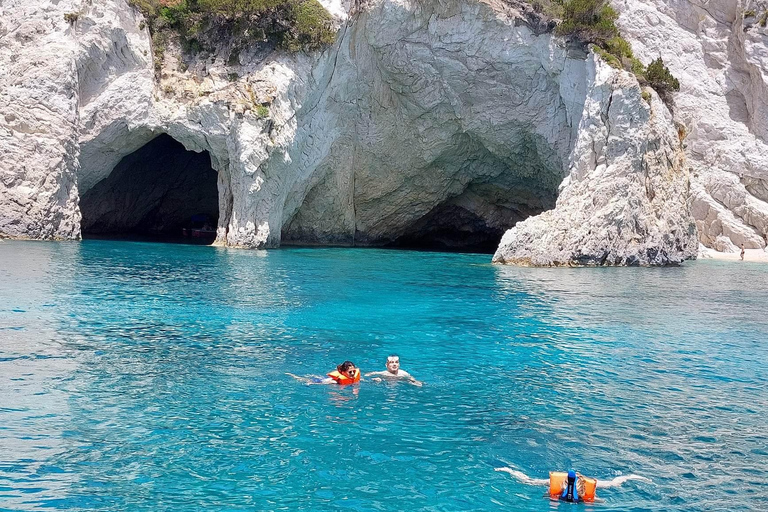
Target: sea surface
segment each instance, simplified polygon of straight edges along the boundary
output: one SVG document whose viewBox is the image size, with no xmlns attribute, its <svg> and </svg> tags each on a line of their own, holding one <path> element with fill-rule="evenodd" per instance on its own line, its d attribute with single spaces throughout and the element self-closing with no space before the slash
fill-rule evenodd
<svg viewBox="0 0 768 512">
<path fill-rule="evenodd" d="M 675 268 L 531 269 L 490 265 L 488 255 L 353 249 L 284 249 L 259 252 L 183 245 L 104 241 L 57 243 L 0 241 L 0 510 L 198 511 L 281 510 L 319 511 L 763 511 L 768 510 L 768 265 L 697 260 Z M 602 481 L 635 474 L 651 479 L 598 490 L 599 502 L 589 505 L 550 503 L 544 486 L 526 484 L 495 468 L 509 468 L 536 480 L 572 467 Z M 348 358 L 366 371 L 383 370 L 386 357 L 392 353 L 424 386 L 366 381 L 356 386 L 305 385 L 285 374 L 323 375 Z"/>
</svg>

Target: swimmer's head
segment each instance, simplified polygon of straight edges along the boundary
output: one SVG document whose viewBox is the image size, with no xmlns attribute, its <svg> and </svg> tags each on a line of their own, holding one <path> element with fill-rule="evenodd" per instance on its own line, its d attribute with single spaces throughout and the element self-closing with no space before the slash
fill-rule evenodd
<svg viewBox="0 0 768 512">
<path fill-rule="evenodd" d="M 386 366 L 387 370 L 391 373 L 397 373 L 399 369 L 400 365 L 399 356 L 395 355 L 390 355 L 387 359 Z"/>
<path fill-rule="evenodd" d="M 574 469 L 570 469 L 567 473 L 567 476 L 568 480 L 575 480 L 576 478 L 576 473 Z"/>
<path fill-rule="evenodd" d="M 340 373 L 349 377 L 354 377 L 357 370 L 355 364 L 350 361 L 346 361 L 341 364 L 337 366 L 337 371 Z"/>
</svg>

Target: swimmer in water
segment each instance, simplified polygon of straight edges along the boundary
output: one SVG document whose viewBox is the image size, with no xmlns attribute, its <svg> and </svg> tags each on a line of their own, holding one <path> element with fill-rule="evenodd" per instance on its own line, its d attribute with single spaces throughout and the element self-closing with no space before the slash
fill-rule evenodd
<svg viewBox="0 0 768 512">
<path fill-rule="evenodd" d="M 636 475 L 619 476 L 611 480 L 598 480 L 593 478 L 585 477 L 573 470 L 563 473 L 552 472 L 549 479 L 537 479 L 531 478 L 519 471 L 507 467 L 495 468 L 496 472 L 506 472 L 522 483 L 529 485 L 550 486 L 549 493 L 550 498 L 570 502 L 593 501 L 595 497 L 595 488 L 617 487 L 630 480 L 636 480 L 650 482 L 647 478 Z"/>
<path fill-rule="evenodd" d="M 346 361 L 339 365 L 336 370 L 327 374 L 327 377 L 309 376 L 302 377 L 289 373 L 285 374 L 308 384 L 337 384 L 341 385 L 354 384 L 360 381 L 361 374 L 359 369 L 350 361 Z"/>
<path fill-rule="evenodd" d="M 421 387 L 423 383 L 417 380 L 407 372 L 400 369 L 400 363 L 399 356 L 395 355 L 391 355 L 387 357 L 386 367 L 386 371 L 372 372 L 366 374 L 366 377 L 370 376 L 375 377 L 371 380 L 379 382 L 383 380 L 404 380 L 415 386 Z"/>
<path fill-rule="evenodd" d="M 555 490 L 552 485 L 553 473 L 550 474 L 550 496 L 559 500 L 573 503 L 577 503 L 581 501 L 594 501 L 595 497 L 596 479 L 589 479 L 591 485 L 587 488 L 589 484 L 585 482 L 585 478 L 572 469 L 567 472 L 565 480 L 559 479 L 555 484 Z M 556 492 L 558 487 L 562 490 L 558 493 Z"/>
</svg>

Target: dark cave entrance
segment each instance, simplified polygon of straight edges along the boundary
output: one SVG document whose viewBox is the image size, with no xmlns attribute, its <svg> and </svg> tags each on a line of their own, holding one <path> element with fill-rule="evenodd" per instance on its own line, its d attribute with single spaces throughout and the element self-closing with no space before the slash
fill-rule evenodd
<svg viewBox="0 0 768 512">
<path fill-rule="evenodd" d="M 459 168 L 461 174 L 475 177 L 459 195 L 450 197 L 410 224 L 393 240 L 386 245 L 390 247 L 421 250 L 485 253 L 493 254 L 497 249 L 504 233 L 519 222 L 555 207 L 559 186 L 565 176 L 558 155 L 545 140 L 526 131 L 518 131 L 510 152 L 492 152 L 478 140 L 463 134 L 432 164 L 441 169 Z"/>
<path fill-rule="evenodd" d="M 218 217 L 218 197 L 217 172 L 212 168 L 209 152 L 198 153 L 185 149 L 183 145 L 166 134 L 162 134 L 122 159 L 108 176 L 82 195 L 80 202 L 82 217 L 82 233 L 84 238 L 132 239 L 199 244 L 209 244 L 214 241 Z"/>
<path fill-rule="evenodd" d="M 538 189 L 534 184 L 526 184 L 521 186 L 501 187 L 493 185 L 470 186 L 464 194 L 440 204 L 407 228 L 404 233 L 385 246 L 395 248 L 432 251 L 462 252 L 493 254 L 498 247 L 501 239 L 505 232 L 519 222 L 554 207 L 557 192 L 546 189 Z"/>
<path fill-rule="evenodd" d="M 407 232 L 385 247 L 429 251 L 482 253 L 491 254 L 495 252 L 506 229 L 499 226 L 490 225 L 482 216 L 456 205 L 448 204 L 442 204 L 411 226 Z M 515 224 L 516 220 L 509 223 L 510 227 Z"/>
</svg>

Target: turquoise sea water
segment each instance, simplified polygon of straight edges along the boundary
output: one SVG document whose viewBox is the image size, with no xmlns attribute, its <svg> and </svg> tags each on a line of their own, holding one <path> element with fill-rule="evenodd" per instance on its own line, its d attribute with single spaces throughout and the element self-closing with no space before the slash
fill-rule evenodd
<svg viewBox="0 0 768 512">
<path fill-rule="evenodd" d="M 197 510 L 430 510 L 615 511 L 768 510 L 768 266 L 747 263 L 691 262 L 675 269 L 525 269 L 489 265 L 489 256 L 376 250 L 295 249 L 255 252 L 175 245 L 123 242 L 44 243 L 0 241 L 0 510 L 192 511 Z M 603 480 L 636 473 L 652 479 L 597 491 L 603 501 L 589 506 L 549 503 L 543 487 L 527 485 L 493 469 L 507 466 L 537 479 L 570 467 Z M 302 385 L 284 373 L 321 374 L 348 358 L 366 371 L 381 370 L 389 353 L 399 353 L 403 367 L 425 383 L 424 387 L 367 382 L 351 387 Z"/>
</svg>

